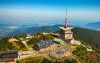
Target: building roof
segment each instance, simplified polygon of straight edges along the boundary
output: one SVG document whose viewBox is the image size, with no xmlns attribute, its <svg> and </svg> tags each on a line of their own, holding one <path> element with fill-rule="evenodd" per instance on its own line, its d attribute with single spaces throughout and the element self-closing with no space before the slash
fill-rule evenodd
<svg viewBox="0 0 100 63">
<path fill-rule="evenodd" d="M 64 43 L 61 39 L 57 38 L 56 38 L 53 40 L 57 42 L 61 44 L 59 45 L 62 45 L 63 47 Z"/>
<path fill-rule="evenodd" d="M 13 53 L 17 53 L 19 51 L 15 50 L 11 50 L 9 51 L 5 51 L 1 53 L 0 54 L 6 54 Z"/>
<path fill-rule="evenodd" d="M 49 46 L 53 44 L 53 41 L 51 40 L 47 40 L 43 41 L 36 43 L 39 48 L 39 49 L 48 47 Z"/>
<path fill-rule="evenodd" d="M 62 42 L 62 40 L 57 38 L 55 38 L 54 41 L 58 42 Z"/>
<path fill-rule="evenodd" d="M 66 27 L 68 28 L 63 27 L 59 27 L 60 29 L 65 30 L 73 29 L 75 27 Z"/>
</svg>

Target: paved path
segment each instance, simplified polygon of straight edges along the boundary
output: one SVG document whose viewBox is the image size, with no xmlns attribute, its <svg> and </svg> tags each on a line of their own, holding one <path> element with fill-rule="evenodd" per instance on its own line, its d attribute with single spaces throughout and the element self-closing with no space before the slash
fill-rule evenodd
<svg viewBox="0 0 100 63">
<path fill-rule="evenodd" d="M 26 47 L 30 52 L 30 49 L 27 44 L 27 41 L 22 41 L 22 42 Z"/>
</svg>

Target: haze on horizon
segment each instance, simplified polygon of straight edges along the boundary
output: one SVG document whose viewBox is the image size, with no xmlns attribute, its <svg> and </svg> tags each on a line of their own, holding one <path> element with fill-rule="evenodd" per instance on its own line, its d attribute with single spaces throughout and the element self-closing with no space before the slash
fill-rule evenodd
<svg viewBox="0 0 100 63">
<path fill-rule="evenodd" d="M 45 22 L 53 23 L 51 22 L 58 23 L 63 23 L 65 20 L 66 8 L 68 11 L 67 10 L 68 18 L 69 23 L 73 23 L 71 24 L 76 23 L 74 24 L 78 23 L 85 24 L 85 23 L 94 22 L 100 21 L 100 0 L 0 0 L 0 23 L 5 23 L 3 22 L 8 23 L 33 23 L 31 22 L 35 23 L 34 22 L 38 23 L 39 21 L 39 23 L 43 22 L 47 23 Z"/>
</svg>

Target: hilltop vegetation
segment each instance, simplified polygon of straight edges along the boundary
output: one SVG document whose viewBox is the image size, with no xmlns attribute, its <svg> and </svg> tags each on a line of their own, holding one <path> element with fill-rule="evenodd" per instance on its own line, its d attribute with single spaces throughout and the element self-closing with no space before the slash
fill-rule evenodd
<svg viewBox="0 0 100 63">
<path fill-rule="evenodd" d="M 13 49 L 15 47 L 12 45 L 13 44 L 8 42 L 8 38 L 6 38 L 1 41 L 0 42 L 0 51 L 4 51 Z"/>
<path fill-rule="evenodd" d="M 81 63 L 99 63 L 100 62 L 99 58 L 100 60 L 100 54 L 94 51 L 86 51 L 88 50 L 84 47 L 80 45 L 79 47 L 78 45 L 75 51 L 73 51 L 73 53 L 75 56 L 74 57 L 78 59 Z"/>
<path fill-rule="evenodd" d="M 5 38 L 0 41 L 0 51 L 15 50 L 27 50 L 27 49 L 23 43 L 22 42 L 20 38 L 23 38 L 23 35 L 21 35 L 13 37 L 16 38 L 17 41 L 11 41 L 10 43 L 9 39 L 13 40 L 11 39 L 13 38 Z"/>
</svg>

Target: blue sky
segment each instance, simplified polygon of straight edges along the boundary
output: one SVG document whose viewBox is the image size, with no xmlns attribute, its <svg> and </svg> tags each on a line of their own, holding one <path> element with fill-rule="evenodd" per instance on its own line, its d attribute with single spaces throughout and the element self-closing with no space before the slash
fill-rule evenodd
<svg viewBox="0 0 100 63">
<path fill-rule="evenodd" d="M 85 22 L 83 23 L 93 22 L 100 21 L 100 0 L 0 0 L 0 22 L 15 22 L 30 23 L 34 21 L 38 22 L 42 21 L 46 22 L 50 21 L 48 22 L 54 22 L 63 23 L 65 19 L 65 18 L 66 8 L 67 10 L 69 23 L 75 23 L 73 22 L 77 23 L 75 22 L 79 23 L 78 22 L 82 23 Z"/>
</svg>

